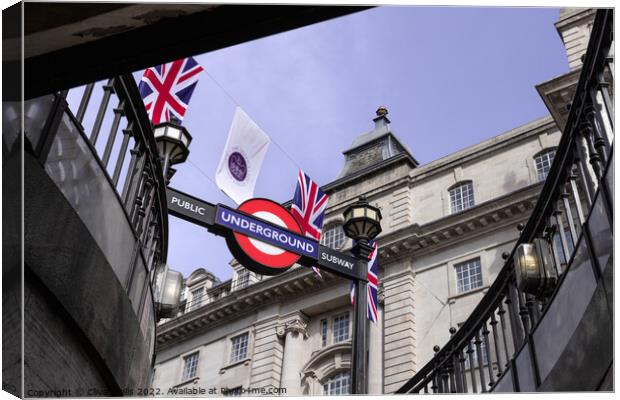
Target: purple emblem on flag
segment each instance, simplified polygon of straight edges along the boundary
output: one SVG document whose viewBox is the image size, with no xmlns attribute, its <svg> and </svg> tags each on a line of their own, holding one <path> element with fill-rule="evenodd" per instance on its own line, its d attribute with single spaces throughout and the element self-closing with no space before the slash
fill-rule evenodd
<svg viewBox="0 0 620 400">
<path fill-rule="evenodd" d="M 244 181 L 247 175 L 247 164 L 245 159 L 241 153 L 237 152 L 233 152 L 229 157 L 228 162 L 228 167 L 231 174 L 236 180 L 240 181 Z"/>
</svg>

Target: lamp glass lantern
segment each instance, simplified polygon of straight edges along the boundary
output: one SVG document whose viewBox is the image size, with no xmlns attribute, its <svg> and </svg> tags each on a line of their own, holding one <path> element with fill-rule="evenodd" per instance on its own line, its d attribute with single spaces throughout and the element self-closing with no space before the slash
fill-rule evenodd
<svg viewBox="0 0 620 400">
<path fill-rule="evenodd" d="M 172 120 L 156 125 L 153 129 L 155 140 L 157 144 L 159 154 L 163 159 L 163 173 L 166 178 L 168 168 L 172 165 L 184 162 L 187 158 L 189 154 L 189 146 L 192 140 L 191 136 L 185 127 L 181 126 L 178 121 Z"/>
<path fill-rule="evenodd" d="M 153 287 L 154 291 L 153 296 L 155 300 L 157 312 L 157 319 L 175 317 L 180 305 L 180 299 L 183 288 L 183 277 L 181 273 L 170 269 L 166 263 L 160 261 L 156 268 Z"/>
<path fill-rule="evenodd" d="M 370 205 L 365 197 L 361 196 L 357 201 L 349 206 L 344 212 L 344 221 L 343 228 L 347 236 L 357 241 L 361 241 L 366 242 L 375 238 L 381 231 L 381 226 L 380 222 L 382 218 L 381 212 L 377 207 Z"/>
<path fill-rule="evenodd" d="M 549 244 L 543 238 L 536 238 L 530 243 L 523 243 L 518 246 L 513 257 L 513 262 L 515 270 L 517 285 L 519 289 L 526 293 L 538 296 L 546 294 L 555 286 L 558 276 Z"/>
</svg>

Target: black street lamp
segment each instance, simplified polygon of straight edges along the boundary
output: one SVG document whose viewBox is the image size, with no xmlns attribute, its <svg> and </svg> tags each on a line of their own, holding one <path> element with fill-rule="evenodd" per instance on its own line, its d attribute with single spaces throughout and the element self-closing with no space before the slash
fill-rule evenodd
<svg viewBox="0 0 620 400">
<path fill-rule="evenodd" d="M 169 179 L 168 168 L 172 165 L 184 162 L 187 158 L 189 154 L 189 148 L 192 138 L 188 131 L 178 121 L 173 120 L 156 125 L 153 129 L 154 135 L 158 148 L 159 154 L 163 159 L 163 174 L 167 184 Z"/>
<path fill-rule="evenodd" d="M 347 208 L 344 213 L 344 220 L 343 228 L 346 235 L 354 240 L 353 252 L 356 257 L 366 261 L 360 264 L 367 267 L 368 260 L 373 247 L 369 245 L 369 241 L 375 238 L 381 231 L 380 223 L 382 216 L 378 208 L 370 205 L 365 196 L 360 196 L 358 200 Z M 355 327 L 352 348 L 352 384 L 353 394 L 367 394 L 367 295 L 367 282 L 359 279 L 356 283 L 354 321 Z"/>
</svg>

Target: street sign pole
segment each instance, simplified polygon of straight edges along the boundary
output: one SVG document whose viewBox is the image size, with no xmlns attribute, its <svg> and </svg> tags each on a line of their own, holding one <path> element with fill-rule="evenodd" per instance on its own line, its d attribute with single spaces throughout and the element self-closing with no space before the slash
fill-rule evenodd
<svg viewBox="0 0 620 400">
<path fill-rule="evenodd" d="M 351 365 L 352 389 L 352 394 L 367 394 L 367 374 L 368 370 L 367 366 L 368 358 L 367 351 L 368 347 L 367 340 L 367 292 L 368 284 L 367 280 L 358 279 L 356 282 L 354 314 L 355 314 L 354 325 L 354 332 L 352 346 L 352 361 Z M 360 271 L 360 275 L 368 273 L 368 263 L 369 257 L 373 249 L 369 244 L 367 240 L 358 240 L 354 245 L 352 251 L 359 261 L 357 266 L 364 271 Z"/>
<path fill-rule="evenodd" d="M 352 345 L 352 384 L 353 394 L 367 394 L 367 317 L 366 313 L 367 305 L 367 282 L 362 280 L 357 280 L 356 284 L 354 318 L 354 333 Z"/>
</svg>

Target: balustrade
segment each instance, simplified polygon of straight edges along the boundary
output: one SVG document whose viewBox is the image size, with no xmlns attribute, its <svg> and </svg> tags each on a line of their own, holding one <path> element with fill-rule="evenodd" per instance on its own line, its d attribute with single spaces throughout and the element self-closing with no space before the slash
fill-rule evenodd
<svg viewBox="0 0 620 400">
<path fill-rule="evenodd" d="M 600 280 L 603 274 L 611 270 L 607 265 L 611 257 L 613 201 L 613 187 L 605 183 L 613 173 L 613 92 L 613 55 L 610 51 L 613 39 L 613 10 L 598 10 L 592 31 L 590 42 L 568 118 L 554 161 L 535 207 L 525 227 L 520 226 L 521 234 L 511 254 L 504 253 L 505 264 L 487 293 L 458 331 L 451 330 L 451 337 L 443 348 L 435 347 L 435 356 L 396 393 L 430 393 L 444 393 L 449 392 L 478 393 L 496 390 L 501 391 L 535 390 L 548 375 L 549 370 L 539 371 L 536 355 L 547 349 L 536 349 L 532 337 L 545 318 L 546 313 L 553 305 L 564 281 L 575 263 L 585 266 L 584 257 L 589 258 L 592 276 Z M 549 247 L 557 278 L 547 280 L 549 285 L 535 294 L 523 292 L 517 285 L 514 258 L 516 250 L 522 244 L 533 243 L 535 238 L 542 238 Z M 600 235 L 593 241 L 593 234 L 604 231 L 607 236 Z M 519 370 L 517 379 L 513 379 L 514 369 Z M 588 276 L 581 268 L 576 274 Z M 592 247 L 590 251 L 584 253 L 584 246 Z M 597 259 L 596 254 L 602 254 L 602 261 Z M 598 228 L 602 223 L 608 230 Z"/>
<path fill-rule="evenodd" d="M 53 99 L 53 105 L 40 137 L 29 138 L 31 151 L 38 159 L 47 173 L 74 208 L 103 252 L 130 299 L 148 345 L 154 345 L 155 310 L 154 285 L 155 271 L 166 260 L 168 229 L 165 188 L 160 161 L 150 122 L 146 114 L 133 76 L 125 75 L 105 80 L 103 84 L 92 83 L 84 86 L 80 96 L 80 88 L 53 94 L 40 100 Z M 120 223 L 125 218 L 126 224 Z"/>
</svg>

